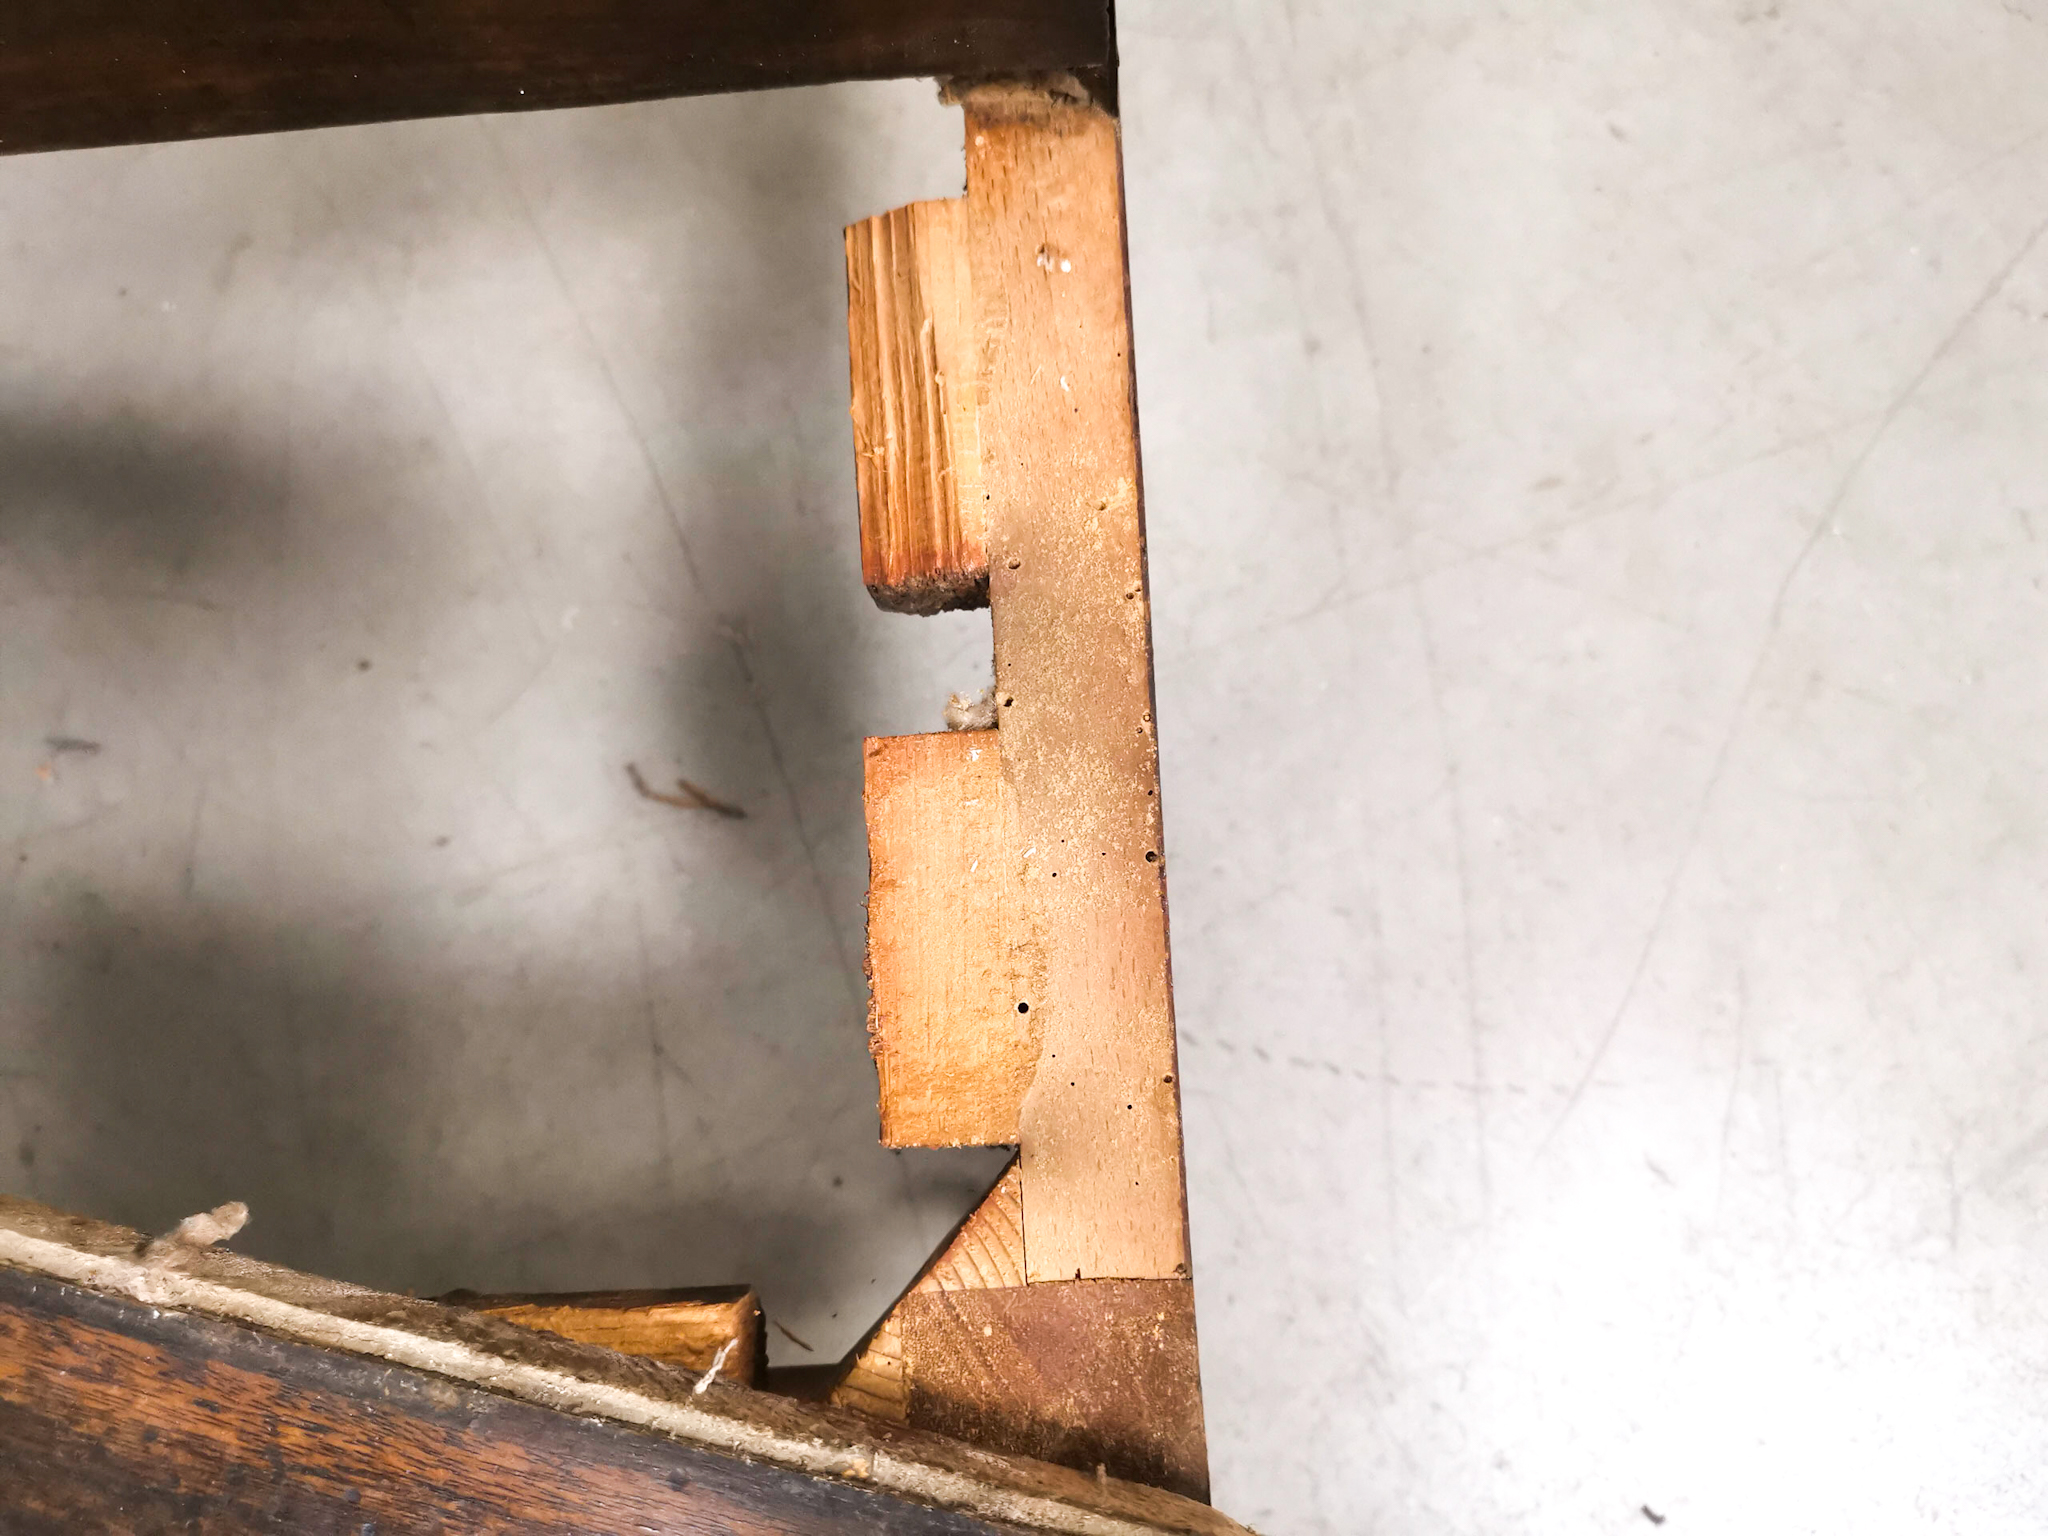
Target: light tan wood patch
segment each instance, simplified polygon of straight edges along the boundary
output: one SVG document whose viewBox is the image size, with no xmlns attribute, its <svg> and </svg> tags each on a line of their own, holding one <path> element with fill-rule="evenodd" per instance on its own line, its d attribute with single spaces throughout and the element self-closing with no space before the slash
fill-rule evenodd
<svg viewBox="0 0 2048 1536">
<path fill-rule="evenodd" d="M 752 1288 L 736 1287 L 712 1292 L 639 1291 L 518 1295 L 454 1295 L 449 1302 L 580 1343 L 592 1344 L 701 1371 L 708 1369 L 730 1343 L 719 1373 L 725 1379 L 745 1384 L 754 1382 L 763 1361 L 761 1307 Z"/>
<path fill-rule="evenodd" d="M 850 225 L 845 232 L 853 421 L 864 580 L 878 605 L 893 611 L 920 613 L 986 605 L 988 585 L 986 500 L 980 482 L 972 345 L 972 311 L 966 246 L 960 235 L 961 205 L 958 199 L 915 203 Z"/>
<path fill-rule="evenodd" d="M 1038 1057 L 1036 1022 L 1021 988 L 1021 952 L 1011 941 L 1016 878 L 996 731 L 972 731 L 867 740 L 865 744 L 865 788 L 871 868 L 868 920 L 871 1048 L 877 1065 L 883 1143 L 901 1148 L 1015 1144 L 1019 1134 L 1019 1107 Z"/>
</svg>

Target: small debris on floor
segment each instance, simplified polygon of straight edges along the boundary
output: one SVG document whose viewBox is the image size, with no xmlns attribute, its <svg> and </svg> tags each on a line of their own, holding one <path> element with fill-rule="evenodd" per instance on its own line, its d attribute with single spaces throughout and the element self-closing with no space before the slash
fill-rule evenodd
<svg viewBox="0 0 2048 1536">
<path fill-rule="evenodd" d="M 1645 1504 L 1640 1507 L 1642 1515 L 1652 1523 L 1660 1526 L 1665 1523 L 1666 1517 Z"/>
<path fill-rule="evenodd" d="M 706 810 L 731 819 L 744 819 L 748 814 L 742 807 L 719 799 L 686 779 L 677 779 L 678 794 L 671 794 L 657 790 L 649 785 L 634 763 L 626 765 L 627 774 L 635 789 L 643 798 L 687 810 Z"/>
<path fill-rule="evenodd" d="M 778 1320 L 774 1325 L 783 1336 L 807 1352 L 815 1352 L 814 1348 L 797 1336 Z"/>
<path fill-rule="evenodd" d="M 67 736 L 48 736 L 44 742 L 54 757 L 69 754 L 88 756 L 97 755 L 102 749 L 102 744 L 97 741 Z"/>
</svg>

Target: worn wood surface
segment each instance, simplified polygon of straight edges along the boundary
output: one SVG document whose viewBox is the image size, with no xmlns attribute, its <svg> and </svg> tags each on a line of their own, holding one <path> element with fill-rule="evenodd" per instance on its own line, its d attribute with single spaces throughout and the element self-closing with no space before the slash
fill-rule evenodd
<svg viewBox="0 0 2048 1536">
<path fill-rule="evenodd" d="M 217 1320 L 144 1307 L 0 1268 L 0 1526 L 13 1533 L 152 1530 L 339 1532 L 384 1531 L 717 1531 L 834 1532 L 865 1524 L 936 1533 L 993 1533 L 995 1524 L 885 1496 L 850 1482 L 753 1465 L 404 1370 L 276 1339 Z"/>
<path fill-rule="evenodd" d="M 913 1284 L 905 1295 L 1025 1284 L 1020 1173 L 1014 1160 L 995 1186 Z M 903 1360 L 899 1301 L 858 1350 L 830 1397 L 836 1404 L 899 1422 L 908 1422 L 912 1395 Z"/>
<path fill-rule="evenodd" d="M 718 1373 L 723 1380 L 755 1385 L 765 1361 L 762 1311 L 754 1289 L 738 1286 L 706 1290 L 483 1295 L 456 1291 L 442 1301 L 575 1341 L 704 1371 L 723 1356 Z"/>
<path fill-rule="evenodd" d="M 1172 1532 L 1222 1536 L 1242 1529 L 1199 1505 L 1150 1489 L 986 1454 L 911 1428 L 764 1395 L 719 1379 L 700 1394 L 697 1373 L 534 1332 L 485 1315 L 300 1275 L 213 1249 L 147 1259 L 143 1235 L 0 1197 L 0 1481 L 8 1530 L 343 1530 L 596 1531 L 1026 1530 L 1111 1536 Z"/>
<path fill-rule="evenodd" d="M 1207 1498 L 1207 1460 L 1191 1284 L 1186 1280 L 1025 1282 L 1024 1182 L 1015 1163 L 867 1340 L 832 1396 L 834 1403 L 981 1446 L 1153 1484 L 1195 1498 Z"/>
<path fill-rule="evenodd" d="M 987 605 L 987 503 L 980 482 L 972 340 L 973 316 L 966 243 L 960 231 L 963 204 L 958 199 L 915 203 L 856 223 L 845 230 L 852 416 L 864 581 L 879 607 L 917 615 Z"/>
<path fill-rule="evenodd" d="M 12 0 L 0 15 L 0 153 L 175 139 L 429 116 L 583 105 L 846 79 L 1104 69 L 1114 57 L 1106 0 L 481 0 Z"/>
<path fill-rule="evenodd" d="M 903 1422 L 996 1450 L 1140 1481 L 1201 1500 L 1208 1495 L 1207 1459 L 1191 1283 L 1183 1280 L 1050 1282 L 1025 1286 L 916 1290 L 893 1314 L 909 1398 Z"/>
<path fill-rule="evenodd" d="M 889 1146 L 1013 1145 L 1018 1141 L 1021 1101 L 1038 1059 L 1038 1023 L 1019 978 L 1024 963 L 1013 950 L 1016 856 L 1011 841 L 996 731 L 967 731 L 868 740 L 865 744 L 865 794 L 871 868 L 868 914 L 869 1030 L 879 1080 L 882 1139 Z"/>
<path fill-rule="evenodd" d="M 967 226 L 978 327 L 982 480 L 990 499 L 991 594 L 1002 766 L 1017 818 L 1022 902 L 1039 966 L 1029 1002 L 1043 1048 L 1020 1118 L 1030 1280 L 1185 1278 L 1188 1270 L 1135 410 L 1126 293 L 1119 141 L 1115 120 L 1097 107 L 1020 89 L 982 88 L 966 95 Z"/>
</svg>

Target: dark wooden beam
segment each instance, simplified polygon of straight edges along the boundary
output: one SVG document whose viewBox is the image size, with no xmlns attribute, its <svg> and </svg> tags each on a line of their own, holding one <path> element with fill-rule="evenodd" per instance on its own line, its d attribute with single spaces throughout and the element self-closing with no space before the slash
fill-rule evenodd
<svg viewBox="0 0 2048 1536">
<path fill-rule="evenodd" d="M 483 1313 L 317 1279 L 185 1240 L 158 1240 L 0 1196 L 0 1532 L 146 1531 L 473 1532 L 636 1533 L 881 1531 L 954 1536 L 1244 1536 L 1243 1528 L 1207 1508 L 1156 1490 L 972 1449 L 917 1428 L 753 1391 L 719 1372 L 702 1373 L 529 1329 Z"/>
<path fill-rule="evenodd" d="M 1008 1528 L 850 1483 L 745 1461 L 503 1397 L 416 1371 L 269 1336 L 215 1319 L 140 1305 L 0 1268 L 0 1527 L 16 1532 L 164 1529 L 327 1532 L 465 1530 L 600 1533 L 745 1531 L 803 1533 L 874 1529 L 952 1536 L 992 1536 Z"/>
<path fill-rule="evenodd" d="M 0 153 L 239 134 L 431 116 L 587 105 L 852 79 L 1107 71 L 1115 54 L 1109 0 L 12 0 L 0 9 Z"/>
</svg>

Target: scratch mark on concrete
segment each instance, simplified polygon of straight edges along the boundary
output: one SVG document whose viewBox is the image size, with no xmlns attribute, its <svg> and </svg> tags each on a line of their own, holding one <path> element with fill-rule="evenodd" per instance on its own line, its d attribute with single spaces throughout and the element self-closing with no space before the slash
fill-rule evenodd
<svg viewBox="0 0 2048 1536">
<path fill-rule="evenodd" d="M 1718 1227 L 1725 1188 L 1727 1164 L 1731 1148 L 1735 1113 L 1739 1099 L 1746 1059 L 1749 1004 L 1746 971 L 1738 971 L 1737 979 L 1736 1048 L 1722 1120 L 1717 1171 L 1714 1225 Z"/>
<path fill-rule="evenodd" d="M 772 766 L 790 812 L 793 826 L 810 872 L 819 910 L 828 931 L 840 972 L 854 1003 L 862 1003 L 862 985 L 853 968 L 830 899 L 829 890 L 816 847 L 803 815 L 800 799 L 786 764 L 768 705 L 751 661 L 744 627 L 728 624 L 726 634 L 769 751 Z"/>
<path fill-rule="evenodd" d="M 196 854 L 201 835 L 203 816 L 210 786 L 202 781 L 191 815 L 181 876 L 181 891 L 184 899 L 191 900 L 195 888 Z"/>
<path fill-rule="evenodd" d="M 1790 594 L 1822 539 L 1834 526 L 1839 513 L 1882 440 L 1976 318 L 2005 287 L 2018 267 L 2048 231 L 2048 218 L 2038 222 L 1949 329 L 1916 372 L 1893 397 L 1862 446 L 1846 468 L 1816 521 L 1778 582 L 1755 653 L 1712 762 L 1689 827 L 1619 1001 L 1574 1090 L 1537 1152 L 1541 1157 L 1572 1116 L 1614 1042 L 1632 1006 L 1651 957 L 1665 929 L 1693 857 L 1784 618 Z"/>
</svg>

